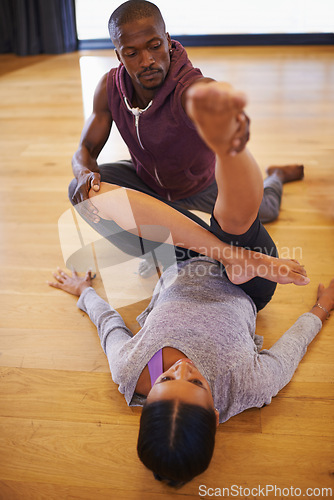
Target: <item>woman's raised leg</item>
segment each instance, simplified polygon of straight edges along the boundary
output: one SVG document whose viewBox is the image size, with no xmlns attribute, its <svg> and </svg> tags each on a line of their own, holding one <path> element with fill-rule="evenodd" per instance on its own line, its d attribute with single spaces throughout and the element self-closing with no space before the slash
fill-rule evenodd
<svg viewBox="0 0 334 500">
<path fill-rule="evenodd" d="M 269 282 L 288 283 L 290 279 L 297 284 L 306 284 L 309 280 L 301 277 L 302 267 L 298 262 L 288 259 L 277 259 L 277 250 L 269 235 L 258 219 L 258 213 L 263 193 L 263 184 L 261 172 L 255 160 L 247 149 L 233 156 L 229 155 L 229 144 L 238 125 L 237 117 L 246 105 L 246 99 L 243 93 L 237 92 L 228 84 L 216 82 L 198 83 L 190 88 L 186 96 L 186 109 L 203 139 L 216 154 L 216 177 L 218 193 L 210 229 L 223 241 L 239 248 L 240 268 L 236 263 L 238 252 L 234 253 L 235 261 L 232 267 L 226 266 L 227 274 L 232 282 L 238 284 L 244 283 L 244 261 L 250 267 L 254 266 L 254 276 L 263 278 L 241 287 L 262 306 L 271 298 L 275 288 Z M 240 281 L 237 273 L 240 272 Z"/>
<path fill-rule="evenodd" d="M 229 145 L 238 127 L 237 117 L 246 105 L 246 99 L 243 93 L 234 91 L 228 83 L 212 82 L 208 84 L 198 84 L 191 87 L 187 93 L 186 105 L 188 114 L 195 123 L 200 134 L 204 140 L 217 155 L 216 172 L 216 178 L 218 189 L 218 194 L 214 210 L 214 215 L 222 230 L 228 233 L 237 235 L 245 233 L 256 219 L 263 194 L 263 183 L 261 171 L 250 152 L 246 149 L 233 157 L 229 152 Z"/>
</svg>

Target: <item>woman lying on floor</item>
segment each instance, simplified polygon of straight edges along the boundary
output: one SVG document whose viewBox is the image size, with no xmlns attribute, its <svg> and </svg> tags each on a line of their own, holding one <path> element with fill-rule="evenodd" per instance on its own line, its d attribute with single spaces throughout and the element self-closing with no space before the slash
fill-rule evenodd
<svg viewBox="0 0 334 500">
<path fill-rule="evenodd" d="M 140 459 L 158 478 L 176 487 L 190 480 L 208 467 L 213 451 L 217 425 L 248 408 L 269 404 L 272 398 L 290 381 L 309 344 L 320 330 L 323 322 L 334 307 L 334 279 L 328 287 L 319 286 L 316 305 L 308 312 L 302 315 L 270 350 L 261 350 L 261 340 L 255 333 L 256 313 L 270 301 L 277 283 L 307 284 L 309 280 L 303 267 L 295 261 L 276 258 L 274 243 L 256 216 L 262 197 L 262 176 L 255 161 L 247 149 L 233 157 L 228 154 L 228 145 L 237 125 L 236 117 L 245 105 L 245 97 L 225 85 L 214 82 L 195 85 L 187 94 L 187 110 L 205 141 L 217 154 L 216 177 L 219 191 L 211 222 L 210 232 L 167 205 L 142 193 L 102 183 L 99 196 L 91 190 L 91 200 L 102 218 L 114 220 L 124 229 L 156 241 L 166 241 L 165 231 L 159 229 L 159 225 L 167 227 L 175 246 L 192 249 L 199 255 L 166 269 L 155 289 L 150 305 L 138 318 L 141 329 L 135 336 L 125 325 L 120 315 L 98 296 L 91 286 L 91 277 L 89 271 L 83 279 L 74 272 L 71 277 L 60 270 L 55 274 L 56 282 L 49 285 L 79 296 L 78 307 L 87 313 L 97 327 L 103 349 L 107 355 L 113 379 L 129 405 L 143 405 L 137 449 Z M 150 235 L 143 234 L 150 224 Z"/>
</svg>

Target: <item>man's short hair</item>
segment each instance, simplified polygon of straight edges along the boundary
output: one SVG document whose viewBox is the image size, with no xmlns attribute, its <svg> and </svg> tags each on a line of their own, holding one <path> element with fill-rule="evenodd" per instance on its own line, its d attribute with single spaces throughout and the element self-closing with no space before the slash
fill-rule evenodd
<svg viewBox="0 0 334 500">
<path fill-rule="evenodd" d="M 117 28 L 122 25 L 128 23 L 144 18 L 150 17 L 154 16 L 158 22 L 162 22 L 165 30 L 165 24 L 161 13 L 158 7 L 154 4 L 148 1 L 144 0 L 129 0 L 119 6 L 111 15 L 108 24 L 108 26 L 110 37 L 113 42 L 117 37 Z"/>
</svg>

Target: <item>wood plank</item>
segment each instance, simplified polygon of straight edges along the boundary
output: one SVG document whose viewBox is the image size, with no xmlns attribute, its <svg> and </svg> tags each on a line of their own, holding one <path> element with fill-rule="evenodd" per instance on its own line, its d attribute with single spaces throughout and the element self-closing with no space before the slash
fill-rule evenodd
<svg viewBox="0 0 334 500">
<path fill-rule="evenodd" d="M 332 438 L 334 431 L 334 412 L 333 389 L 330 394 L 333 397 L 331 401 L 324 399 L 320 400 L 310 399 L 291 398 L 287 399 L 282 398 L 278 399 L 273 399 L 272 403 L 263 409 L 261 413 L 262 433 L 266 434 L 281 435 L 292 435 L 307 436 L 311 435 Z"/>
<path fill-rule="evenodd" d="M 173 500 L 176 498 L 194 498 L 177 492 L 169 493 L 165 492 L 161 493 L 139 492 L 134 490 L 130 491 L 127 489 L 121 490 L 114 486 L 110 487 L 105 487 L 97 486 L 93 487 L 83 486 L 66 486 L 55 484 L 36 482 L 4 481 L 0 481 L 0 500 L 28 500 L 57 500 L 61 499 L 76 500 L 109 500 L 115 498 L 118 500 Z"/>
<path fill-rule="evenodd" d="M 120 425 L 59 422 L 53 421 L 0 418 L 0 424 L 8 439 L 0 438 L 0 444 L 4 461 L 0 467 L 0 476 L 7 480 L 16 481 L 18 476 L 24 482 L 37 482 L 84 487 L 116 487 L 123 490 L 142 492 L 165 492 L 167 487 L 152 479 L 151 473 L 138 463 L 135 451 L 137 432 L 136 427 Z M 199 484 L 213 485 L 217 487 L 240 485 L 244 487 L 256 487 L 259 483 L 273 485 L 283 488 L 292 486 L 301 488 L 320 487 L 333 487 L 332 466 L 332 446 L 327 438 L 304 436 L 282 436 L 278 439 L 270 435 L 248 434 L 233 434 L 224 434 L 224 446 L 217 445 L 210 468 L 202 475 L 183 487 L 182 494 L 198 494 Z M 258 467 L 254 471 L 254 463 Z"/>
<path fill-rule="evenodd" d="M 279 488 L 300 488 L 305 492 L 306 488 L 327 487 L 333 488 L 332 462 L 333 446 L 332 442 L 326 438 L 315 436 L 284 435 L 276 436 L 268 434 L 236 434 L 224 434 L 222 444 L 216 447 L 212 463 L 207 471 L 199 478 L 193 481 L 194 485 L 205 484 L 209 486 L 221 488 L 236 485 L 251 488 L 268 485 L 275 485 Z M 284 498 L 282 494 L 279 498 Z"/>
<path fill-rule="evenodd" d="M 328 382 L 324 382 L 324 379 L 318 382 L 297 382 L 294 376 L 293 380 L 284 388 L 280 391 L 279 395 L 280 399 L 284 398 L 305 399 L 310 399 L 314 400 L 323 399 L 328 400 L 334 398 L 334 387 L 333 383 Z"/>
<path fill-rule="evenodd" d="M 87 423 L 44 420 L 33 420 L 7 417 L 0 419 L 0 423 L 2 431 L 0 439 L 1 454 L 4 459 L 0 466 L 0 477 L 7 480 L 17 480 L 18 476 L 23 481 L 38 481 L 65 485 L 82 486 L 109 487 L 117 483 L 121 490 L 128 488 L 128 478 L 132 476 L 132 485 L 129 489 L 135 489 L 137 484 L 142 483 L 149 474 L 143 467 L 138 467 L 135 446 L 138 430 L 135 426 L 124 424 Z M 155 484 L 151 482 L 151 490 L 155 488 Z"/>
<path fill-rule="evenodd" d="M 102 373 L 92 373 L 73 371 L 9 368 L 0 368 L 1 384 L 0 389 L 1 405 L 0 412 L 2 416 L 21 418 L 23 411 L 26 419 L 54 420 L 66 422 L 79 422 L 102 423 L 134 425 L 138 427 L 138 412 L 134 409 L 129 409 L 122 395 L 118 392 L 117 387 L 112 381 L 110 372 Z"/>
<path fill-rule="evenodd" d="M 18 329 L 0 328 L 0 343 L 1 347 L 0 366 L 5 367 L 30 368 L 37 368 L 49 370 L 63 370 L 110 373 L 109 366 L 95 329 L 85 328 L 78 330 L 62 328 L 58 330 L 49 328 L 32 330 L 28 328 Z"/>
</svg>

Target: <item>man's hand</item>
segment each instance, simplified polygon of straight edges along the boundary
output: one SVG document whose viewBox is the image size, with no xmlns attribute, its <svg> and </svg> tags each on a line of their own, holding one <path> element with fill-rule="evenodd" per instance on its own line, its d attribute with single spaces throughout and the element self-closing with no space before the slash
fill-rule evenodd
<svg viewBox="0 0 334 500">
<path fill-rule="evenodd" d="M 93 172 L 87 172 L 82 174 L 81 173 L 77 180 L 78 184 L 72 198 L 73 203 L 78 206 L 77 208 L 82 217 L 87 219 L 92 222 L 96 223 L 100 221 L 100 217 L 97 215 L 98 211 L 89 200 L 89 190 L 92 189 L 97 192 L 100 188 L 100 181 L 101 177 L 99 173 Z"/>
<path fill-rule="evenodd" d="M 232 141 L 231 147 L 228 153 L 233 156 L 242 151 L 245 147 L 250 137 L 250 120 L 248 116 L 243 112 L 237 116 L 237 120 L 239 124 L 239 127 Z"/>
</svg>

